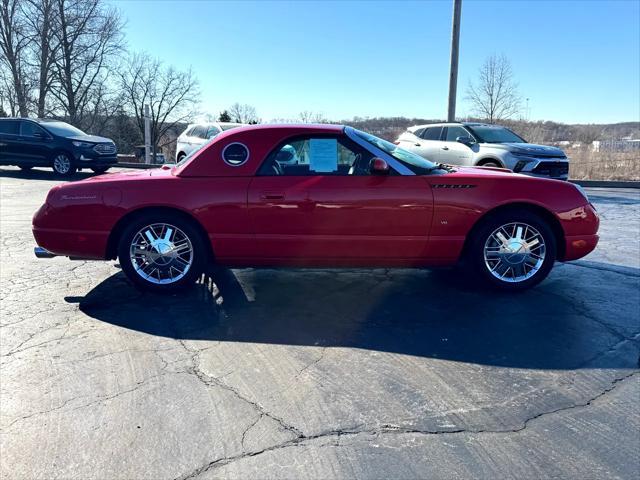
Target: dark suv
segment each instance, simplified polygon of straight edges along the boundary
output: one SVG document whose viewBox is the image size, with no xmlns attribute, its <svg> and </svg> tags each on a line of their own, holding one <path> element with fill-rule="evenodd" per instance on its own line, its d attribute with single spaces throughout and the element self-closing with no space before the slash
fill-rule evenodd
<svg viewBox="0 0 640 480">
<path fill-rule="evenodd" d="M 107 138 L 89 135 L 74 127 L 62 121 L 54 120 L 15 118 L 0 118 L 0 165 L 15 165 L 24 170 L 28 170 L 36 166 L 52 167 L 57 174 L 64 176 L 70 176 L 78 169 L 89 168 L 97 173 L 103 173 L 111 166 L 117 163 L 117 156 L 116 147 L 113 141 Z"/>
</svg>

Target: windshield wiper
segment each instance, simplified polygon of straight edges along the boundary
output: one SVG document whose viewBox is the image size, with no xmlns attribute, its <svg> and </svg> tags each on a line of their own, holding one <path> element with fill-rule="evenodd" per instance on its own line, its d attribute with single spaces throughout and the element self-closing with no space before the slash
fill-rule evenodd
<svg viewBox="0 0 640 480">
<path fill-rule="evenodd" d="M 428 171 L 426 172 L 430 173 L 434 171 L 440 169 L 445 170 L 448 172 L 452 172 L 456 170 L 450 165 L 445 164 L 441 163 L 438 163 L 426 170 Z"/>
</svg>

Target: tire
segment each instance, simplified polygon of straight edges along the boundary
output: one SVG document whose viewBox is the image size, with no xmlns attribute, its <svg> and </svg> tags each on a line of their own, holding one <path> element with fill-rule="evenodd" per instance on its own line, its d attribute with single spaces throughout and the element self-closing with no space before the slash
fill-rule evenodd
<svg viewBox="0 0 640 480">
<path fill-rule="evenodd" d="M 26 172 L 27 171 L 31 171 L 33 167 L 31 166 L 19 166 L 19 167 L 21 170 Z"/>
<path fill-rule="evenodd" d="M 555 262 L 557 250 L 555 235 L 549 225 L 540 216 L 526 210 L 518 210 L 514 209 L 497 213 L 486 219 L 472 233 L 465 257 L 466 263 L 480 280 L 492 287 L 513 291 L 524 290 L 535 286 L 547 277 Z"/>
<path fill-rule="evenodd" d="M 106 166 L 107 167 L 92 167 L 91 169 L 94 173 L 98 174 L 102 174 L 106 172 L 110 167 Z"/>
<path fill-rule="evenodd" d="M 483 162 L 480 166 L 492 167 L 499 168 L 503 168 L 498 162 L 494 161 L 485 161 L 487 162 Z"/>
<path fill-rule="evenodd" d="M 125 228 L 119 240 L 118 249 L 119 262 L 125 274 L 138 288 L 149 291 L 162 292 L 175 291 L 192 285 L 205 269 L 208 256 L 203 237 L 191 221 L 178 214 L 158 212 L 134 219 Z M 153 239 L 154 244 L 148 239 Z M 168 232 L 169 227 L 172 231 Z"/>
<path fill-rule="evenodd" d="M 177 163 L 183 160 L 186 155 L 187 154 L 185 154 L 181 152 L 177 157 L 177 159 L 176 163 Z"/>
<path fill-rule="evenodd" d="M 53 171 L 58 175 L 64 177 L 69 177 L 73 175 L 76 171 L 76 167 L 72 158 L 70 155 L 64 152 L 56 152 L 54 156 L 52 164 Z"/>
</svg>

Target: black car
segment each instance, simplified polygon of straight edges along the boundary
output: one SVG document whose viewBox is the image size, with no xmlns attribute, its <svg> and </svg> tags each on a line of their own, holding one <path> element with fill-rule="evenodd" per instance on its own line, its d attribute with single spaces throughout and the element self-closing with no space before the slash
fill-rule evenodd
<svg viewBox="0 0 640 480">
<path fill-rule="evenodd" d="M 0 165 L 14 165 L 26 170 L 36 166 L 52 167 L 57 174 L 64 176 L 70 176 L 79 169 L 87 168 L 97 173 L 103 173 L 111 166 L 117 163 L 117 156 L 116 147 L 113 141 L 107 138 L 89 135 L 74 127 L 62 121 L 54 120 L 15 118 L 0 118 Z"/>
</svg>

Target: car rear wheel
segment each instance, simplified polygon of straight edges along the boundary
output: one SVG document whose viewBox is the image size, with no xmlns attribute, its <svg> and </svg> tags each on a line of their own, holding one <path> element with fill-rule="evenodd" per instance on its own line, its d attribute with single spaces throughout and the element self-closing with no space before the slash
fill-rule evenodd
<svg viewBox="0 0 640 480">
<path fill-rule="evenodd" d="M 101 174 L 105 173 L 110 167 L 106 166 L 108 167 L 92 167 L 91 169 L 94 173 Z"/>
<path fill-rule="evenodd" d="M 484 161 L 481 166 L 500 168 L 501 168 L 501 165 L 494 161 Z"/>
<path fill-rule="evenodd" d="M 61 176 L 69 176 L 73 175 L 76 171 L 76 167 L 75 167 L 71 158 L 68 154 L 62 152 L 55 154 L 52 167 L 55 173 Z"/>
<path fill-rule="evenodd" d="M 158 291 L 168 291 L 180 289 L 193 284 L 204 270 L 207 255 L 204 241 L 198 229 L 189 221 L 178 215 L 164 214 L 153 214 L 133 221 L 125 229 L 120 239 L 118 250 L 119 261 L 124 272 L 135 285 L 145 290 Z"/>
<path fill-rule="evenodd" d="M 468 252 L 468 261 L 477 274 L 489 285 L 508 290 L 524 290 L 541 282 L 549 273 L 556 259 L 556 242 L 554 233 L 546 222 L 534 213 L 514 210 L 497 214 L 486 220 L 472 235 Z"/>
<path fill-rule="evenodd" d="M 185 157 L 187 155 L 181 152 L 177 157 L 177 162 L 179 162 L 183 160 Z"/>
</svg>

